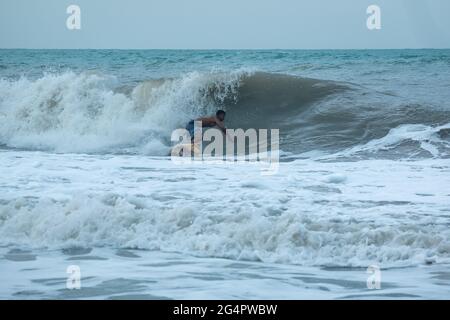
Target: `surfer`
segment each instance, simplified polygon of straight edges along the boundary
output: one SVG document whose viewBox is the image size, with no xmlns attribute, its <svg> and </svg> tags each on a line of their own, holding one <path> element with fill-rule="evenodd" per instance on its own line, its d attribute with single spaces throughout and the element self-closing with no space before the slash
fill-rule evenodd
<svg viewBox="0 0 450 320">
<path fill-rule="evenodd" d="M 218 110 L 215 116 L 204 117 L 198 118 L 194 120 L 191 120 L 186 127 L 191 137 L 191 142 L 194 142 L 194 138 L 195 134 L 194 130 L 195 128 L 194 124 L 197 120 L 198 121 L 202 123 L 202 128 L 206 128 L 217 127 L 225 134 L 226 134 L 226 128 L 224 124 L 226 112 L 222 110 Z"/>
<path fill-rule="evenodd" d="M 226 112 L 222 110 L 218 110 L 215 116 L 203 117 L 198 118 L 194 120 L 189 121 L 186 127 L 191 139 L 191 143 L 189 145 L 183 144 L 179 144 L 173 147 L 169 155 L 177 154 L 179 156 L 183 156 L 184 153 L 191 154 L 199 154 L 201 149 L 200 150 L 198 146 L 201 141 L 201 132 L 199 137 L 198 135 L 196 139 L 200 138 L 200 141 L 195 141 L 196 136 L 195 131 L 199 131 L 203 128 L 209 128 L 216 127 L 223 132 L 224 135 L 230 139 L 226 132 L 226 128 L 224 124 Z M 197 127 L 195 125 L 196 122 L 201 122 L 201 126 Z"/>
</svg>

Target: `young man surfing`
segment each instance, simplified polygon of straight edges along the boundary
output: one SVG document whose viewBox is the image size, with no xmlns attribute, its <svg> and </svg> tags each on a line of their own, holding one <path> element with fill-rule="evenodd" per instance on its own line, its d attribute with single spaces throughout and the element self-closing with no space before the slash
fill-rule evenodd
<svg viewBox="0 0 450 320">
<path fill-rule="evenodd" d="M 194 142 L 195 130 L 194 122 L 198 121 L 202 123 L 202 128 L 208 128 L 215 127 L 217 126 L 224 134 L 225 136 L 226 132 L 226 128 L 224 124 L 225 117 L 226 113 L 222 110 L 218 110 L 215 116 L 206 117 L 202 117 L 194 120 L 191 120 L 186 127 L 186 130 L 188 130 L 191 137 L 191 142 Z"/>
</svg>

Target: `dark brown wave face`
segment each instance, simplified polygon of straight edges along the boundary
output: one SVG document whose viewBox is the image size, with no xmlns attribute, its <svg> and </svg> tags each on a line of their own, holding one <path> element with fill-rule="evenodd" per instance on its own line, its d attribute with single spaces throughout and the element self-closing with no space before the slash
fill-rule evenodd
<svg viewBox="0 0 450 320">
<path fill-rule="evenodd" d="M 430 105 L 415 103 L 409 103 L 400 97 L 378 92 L 353 84 L 306 78 L 280 74 L 256 73 L 242 79 L 237 96 L 225 101 L 222 105 L 227 109 L 227 125 L 231 128 L 280 129 L 281 149 L 297 154 L 316 150 L 333 153 L 385 137 L 394 129 L 406 125 L 422 125 L 436 128 L 434 136 L 445 140 L 446 124 L 450 123 L 450 110 Z M 404 156 L 405 153 L 427 156 L 427 152 L 419 149 L 419 142 L 406 138 L 393 148 L 390 153 L 388 149 L 377 153 L 390 157 Z M 447 148 L 447 142 L 442 140 L 441 147 Z"/>
<path fill-rule="evenodd" d="M 264 128 L 282 126 L 289 122 L 304 112 L 314 103 L 322 100 L 333 94 L 340 93 L 348 89 L 348 86 L 334 82 L 314 79 L 296 77 L 282 74 L 258 73 L 244 78 L 241 82 L 237 98 L 237 102 L 227 102 L 227 105 L 230 110 L 228 119 L 233 126 L 244 127 Z"/>
</svg>

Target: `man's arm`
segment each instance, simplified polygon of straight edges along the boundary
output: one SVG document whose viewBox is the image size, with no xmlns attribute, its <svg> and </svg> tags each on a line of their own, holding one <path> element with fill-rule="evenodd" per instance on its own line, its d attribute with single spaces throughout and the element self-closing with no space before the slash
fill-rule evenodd
<svg viewBox="0 0 450 320">
<path fill-rule="evenodd" d="M 221 121 L 215 117 L 201 117 L 203 118 L 198 118 L 197 121 L 201 121 L 203 125 L 209 126 L 213 126 L 216 125 L 225 135 L 226 133 L 226 128 L 223 121 Z"/>
</svg>

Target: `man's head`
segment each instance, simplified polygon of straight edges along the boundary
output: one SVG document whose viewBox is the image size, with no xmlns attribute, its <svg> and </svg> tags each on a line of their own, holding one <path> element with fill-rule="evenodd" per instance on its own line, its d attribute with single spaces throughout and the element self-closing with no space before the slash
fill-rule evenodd
<svg viewBox="0 0 450 320">
<path fill-rule="evenodd" d="M 216 116 L 220 121 L 224 121 L 225 119 L 225 115 L 226 115 L 225 111 L 221 110 L 219 110 L 216 112 Z"/>
</svg>

